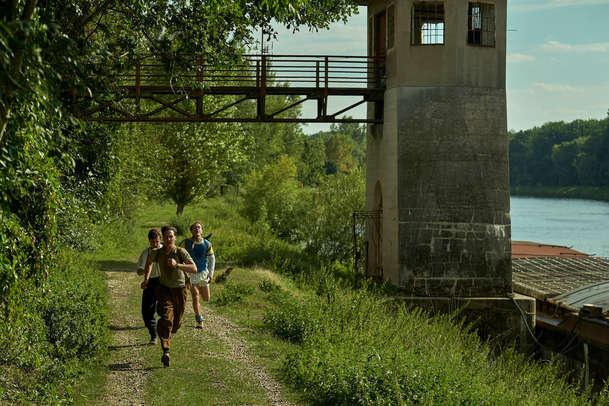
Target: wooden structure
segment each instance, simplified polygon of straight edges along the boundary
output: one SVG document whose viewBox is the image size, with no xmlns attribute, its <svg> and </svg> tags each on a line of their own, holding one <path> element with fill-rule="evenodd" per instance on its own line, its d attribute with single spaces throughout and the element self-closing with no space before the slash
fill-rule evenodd
<svg viewBox="0 0 609 406">
<path fill-rule="evenodd" d="M 203 58 L 186 56 L 170 59 L 152 56 L 136 61 L 131 69 L 112 77 L 109 87 L 111 97 L 106 99 L 74 96 L 75 115 L 90 121 L 146 122 L 261 122 L 336 123 L 345 122 L 368 123 L 381 123 L 383 118 L 342 118 L 343 114 L 364 103 L 382 100 L 384 92 L 379 69 L 381 58 L 350 56 L 249 55 L 239 62 L 222 67 L 206 64 Z M 317 103 L 317 113 L 315 117 L 297 118 L 286 116 L 286 111 L 308 101 Z M 267 99 L 273 96 L 292 96 L 292 103 L 275 111 L 267 111 Z M 346 96 L 354 102 L 337 111 L 328 111 L 328 98 Z M 247 101 L 255 101 L 255 108 L 242 108 L 241 104 Z"/>
</svg>

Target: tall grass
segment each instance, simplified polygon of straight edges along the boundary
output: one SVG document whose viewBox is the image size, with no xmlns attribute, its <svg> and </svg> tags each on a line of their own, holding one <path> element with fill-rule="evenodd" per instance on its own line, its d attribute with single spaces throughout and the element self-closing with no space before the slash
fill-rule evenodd
<svg viewBox="0 0 609 406">
<path fill-rule="evenodd" d="M 270 310 L 265 317 L 266 325 L 283 338 L 301 343 L 301 348 L 287 355 L 283 367 L 284 378 L 305 392 L 314 405 L 405 405 L 409 404 L 468 405 L 584 405 L 609 404 L 609 398 L 605 395 L 596 396 L 571 385 L 555 364 L 535 362 L 514 351 L 507 351 L 498 359 L 490 360 L 488 347 L 468 326 L 458 322 L 450 315 L 432 316 L 419 309 L 408 308 L 403 304 L 375 294 L 364 288 L 354 289 L 327 285 L 323 287 L 324 295 L 313 298 L 302 304 L 286 301 L 278 308 Z"/>
<path fill-rule="evenodd" d="M 73 386 L 91 358 L 96 356 L 106 347 L 107 339 L 106 295 L 104 277 L 80 255 L 70 251 L 64 251 L 58 258 L 56 266 L 51 269 L 47 278 L 43 283 L 36 285 L 26 280 L 20 281 L 22 294 L 7 299 L 10 306 L 0 313 L 0 345 L 3 349 L 0 353 L 0 404 L 28 405 L 35 404 L 64 404 L 71 401 Z"/>
</svg>

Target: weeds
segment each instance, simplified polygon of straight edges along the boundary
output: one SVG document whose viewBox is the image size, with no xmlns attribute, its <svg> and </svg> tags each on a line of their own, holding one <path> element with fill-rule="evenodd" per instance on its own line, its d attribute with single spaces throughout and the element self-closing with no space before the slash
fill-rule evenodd
<svg viewBox="0 0 609 406">
<path fill-rule="evenodd" d="M 223 306 L 239 302 L 245 297 L 250 295 L 254 292 L 254 288 L 250 286 L 244 284 L 238 283 L 226 283 L 225 287 L 216 297 L 213 301 L 213 303 L 219 306 Z"/>
</svg>

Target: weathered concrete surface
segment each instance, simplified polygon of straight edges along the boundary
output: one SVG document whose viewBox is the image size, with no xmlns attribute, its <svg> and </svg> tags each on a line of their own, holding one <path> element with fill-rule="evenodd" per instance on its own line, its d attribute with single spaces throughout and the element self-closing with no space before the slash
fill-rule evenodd
<svg viewBox="0 0 609 406">
<path fill-rule="evenodd" d="M 511 261 L 507 129 L 504 90 L 484 88 L 458 87 L 415 88 L 397 88 L 398 110 L 398 180 L 400 287 L 417 296 L 504 296 L 511 292 Z"/>
<path fill-rule="evenodd" d="M 445 19 L 444 45 L 411 45 L 411 23 L 413 0 L 397 0 L 391 3 L 379 0 L 368 2 L 369 30 L 369 53 L 374 56 L 377 31 L 373 24 L 389 5 L 395 8 L 395 21 L 386 25 L 395 27 L 394 46 L 386 50 L 386 90 L 383 104 L 370 105 L 369 114 L 374 116 L 374 109 L 383 108 L 384 126 L 371 126 L 368 131 L 367 182 L 367 210 L 379 210 L 378 190 L 382 190 L 382 240 L 380 248 L 384 276 L 411 296 L 480 297 L 505 297 L 511 294 L 511 252 L 510 239 L 508 153 L 505 80 L 506 0 L 488 0 L 494 6 L 495 46 L 481 47 L 467 44 L 468 0 L 444 2 Z"/>
</svg>

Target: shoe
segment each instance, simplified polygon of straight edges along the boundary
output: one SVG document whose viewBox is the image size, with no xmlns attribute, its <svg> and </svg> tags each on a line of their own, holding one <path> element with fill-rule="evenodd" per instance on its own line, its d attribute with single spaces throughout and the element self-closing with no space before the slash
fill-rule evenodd
<svg viewBox="0 0 609 406">
<path fill-rule="evenodd" d="M 166 352 L 164 352 L 162 357 L 161 359 L 162 364 L 163 362 L 164 367 L 169 367 L 170 363 L 170 356 L 168 351 Z"/>
<path fill-rule="evenodd" d="M 201 320 L 202 321 L 197 321 L 196 324 L 195 328 L 198 329 L 202 329 L 203 327 L 203 321 Z"/>
<path fill-rule="evenodd" d="M 155 336 L 153 337 L 151 337 L 149 343 L 147 344 L 152 345 L 156 345 L 157 343 L 157 337 Z"/>
</svg>

